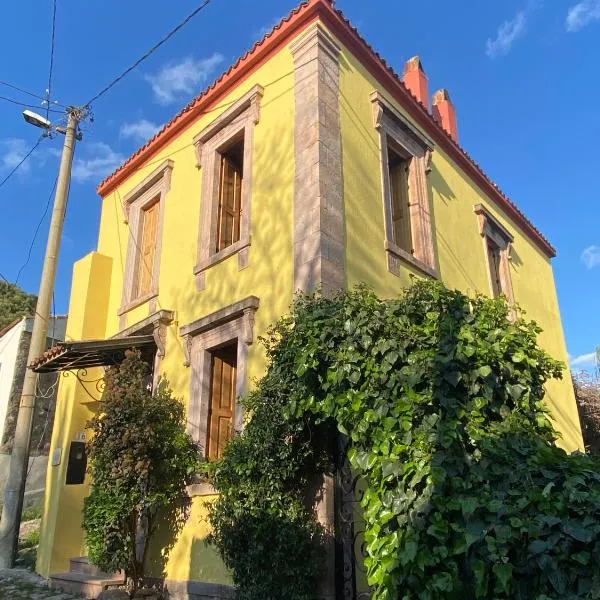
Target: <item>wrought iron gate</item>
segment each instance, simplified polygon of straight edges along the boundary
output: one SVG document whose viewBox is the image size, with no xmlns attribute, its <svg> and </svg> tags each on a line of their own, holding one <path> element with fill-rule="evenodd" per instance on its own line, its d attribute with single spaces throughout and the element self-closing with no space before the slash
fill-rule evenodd
<svg viewBox="0 0 600 600">
<path fill-rule="evenodd" d="M 360 502 L 364 493 L 364 485 L 361 479 L 353 474 L 347 456 L 347 451 L 349 443 L 346 436 L 338 434 L 336 441 L 335 532 L 335 563 L 336 585 L 336 600 L 368 600 L 371 596 L 366 580 L 363 563 L 364 553 L 363 535 L 364 529 L 361 514 Z"/>
</svg>

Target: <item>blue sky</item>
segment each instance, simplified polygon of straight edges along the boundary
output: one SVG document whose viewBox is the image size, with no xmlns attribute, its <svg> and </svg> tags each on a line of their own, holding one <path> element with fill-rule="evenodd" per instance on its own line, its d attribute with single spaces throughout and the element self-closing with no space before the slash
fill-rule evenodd
<svg viewBox="0 0 600 600">
<path fill-rule="evenodd" d="M 460 142 L 557 248 L 554 269 L 569 353 L 575 368 L 589 368 L 600 337 L 597 318 L 600 295 L 600 183 L 598 164 L 600 129 L 600 80 L 597 76 L 600 53 L 600 0 L 507 0 L 499 2 L 425 0 L 421 2 L 338 0 L 337 5 L 399 73 L 408 57 L 419 54 L 429 78 L 431 92 L 446 86 L 456 106 Z M 296 3 L 292 0 L 214 0 L 184 29 L 93 106 L 94 122 L 84 124 L 84 140 L 78 145 L 56 287 L 56 312 L 67 311 L 72 263 L 95 247 L 99 212 L 96 184 L 242 53 Z M 53 97 L 63 104 L 83 104 L 199 4 L 199 0 L 181 0 L 167 4 L 153 0 L 58 0 L 53 90 Z M 42 141 L 41 146 L 1 190 L 0 273 L 13 282 L 26 260 L 29 246 L 54 184 L 62 138 Z M 0 38 L 0 79 L 43 95 L 47 87 L 52 0 L 23 0 L 3 5 L 3 34 Z M 0 99 L 0 181 L 35 143 L 39 131 L 22 121 L 20 108 Z M 28 292 L 37 290 L 49 214 L 18 281 Z M 26 102 L 39 102 L 1 85 L 0 95 Z"/>
</svg>

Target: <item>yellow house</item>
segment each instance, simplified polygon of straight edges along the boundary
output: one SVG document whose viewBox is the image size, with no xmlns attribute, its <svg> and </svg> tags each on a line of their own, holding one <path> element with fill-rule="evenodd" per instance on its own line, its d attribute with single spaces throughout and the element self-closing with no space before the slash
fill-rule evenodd
<svg viewBox="0 0 600 600">
<path fill-rule="evenodd" d="M 235 401 L 265 369 L 265 356 L 257 338 L 290 307 L 294 292 L 321 286 L 325 293 L 365 281 L 382 297 L 392 297 L 410 283 L 410 275 L 436 278 L 467 293 L 503 294 L 520 305 L 544 328 L 539 342 L 555 359 L 567 359 L 551 264 L 554 248 L 458 144 L 455 110 L 445 89 L 435 93 L 430 107 L 426 77 L 417 57 L 408 61 L 402 78 L 388 67 L 329 0 L 309 0 L 300 5 L 101 184 L 102 209 L 97 250 L 75 263 L 66 338 L 83 341 L 65 344 L 38 361 L 39 370 L 90 371 L 62 379 L 47 476 L 46 495 L 37 569 L 44 577 L 69 570 L 69 559 L 86 555 L 80 512 L 89 487 L 68 473 L 77 462 L 77 446 L 85 437 L 85 425 L 97 407 L 96 367 L 134 343 L 152 353 L 155 375 L 166 374 L 176 395 L 186 402 L 190 431 L 209 457 L 219 456 L 227 429 L 243 424 Z M 230 577 L 214 549 L 202 543 L 208 532 L 204 505 L 213 492 L 207 484 L 192 485 L 193 513 L 170 552 L 164 571 L 174 598 L 230 598 Z M 549 383 L 546 397 L 566 449 L 583 448 L 572 386 L 567 378 Z"/>
</svg>

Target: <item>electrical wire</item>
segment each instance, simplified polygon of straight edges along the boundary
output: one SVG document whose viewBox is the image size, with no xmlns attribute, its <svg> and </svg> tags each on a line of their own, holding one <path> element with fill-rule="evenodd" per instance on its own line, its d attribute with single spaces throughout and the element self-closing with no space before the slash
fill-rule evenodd
<svg viewBox="0 0 600 600">
<path fill-rule="evenodd" d="M 27 257 L 25 261 L 19 269 L 14 283 L 17 285 L 22 272 L 28 264 L 30 260 L 33 247 L 42 224 L 48 212 L 53 195 L 56 188 L 57 183 L 58 179 L 58 173 L 51 191 L 49 196 L 43 213 L 37 225 L 28 250 Z"/>
<path fill-rule="evenodd" d="M 105 87 L 88 101 L 85 105 L 87 107 L 106 93 L 115 85 L 138 66 L 181 29 L 195 16 L 211 2 L 211 0 L 205 0 L 179 24 L 174 28 L 139 59 L 113 80 Z"/>
<path fill-rule="evenodd" d="M 30 104 L 21 102 L 14 99 L 3 96 L 0 96 L 0 100 L 3 100 L 19 106 L 22 106 L 28 108 L 40 109 L 39 105 Z M 62 111 L 52 109 L 48 108 L 48 112 L 57 113 L 63 114 Z M 43 102 L 46 102 L 45 98 Z"/>
<path fill-rule="evenodd" d="M 0 274 L 0 278 L 6 282 L 7 284 L 11 285 L 10 281 L 1 273 Z"/>
<path fill-rule="evenodd" d="M 55 37 L 56 14 L 57 2 L 58 1 L 54 0 L 53 5 L 53 9 L 52 24 L 50 61 L 49 68 L 48 84 L 46 92 L 46 119 L 48 119 L 50 108 L 50 102 L 51 90 L 53 67 L 54 59 Z"/>
<path fill-rule="evenodd" d="M 24 157 L 10 172 L 0 183 L 1 188 L 10 178 L 21 166 L 37 148 L 45 136 L 41 136 L 34 145 L 31 149 Z"/>
<path fill-rule="evenodd" d="M 10 83 L 4 81 L 0 81 L 0 84 L 13 89 L 22 93 L 33 97 L 42 100 L 46 100 L 46 98 L 37 94 L 34 93 L 26 90 Z"/>
</svg>

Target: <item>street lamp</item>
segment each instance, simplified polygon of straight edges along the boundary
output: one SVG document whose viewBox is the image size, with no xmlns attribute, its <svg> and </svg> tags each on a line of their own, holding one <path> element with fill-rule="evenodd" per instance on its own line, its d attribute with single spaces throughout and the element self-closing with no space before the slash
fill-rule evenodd
<svg viewBox="0 0 600 600">
<path fill-rule="evenodd" d="M 51 130 L 51 123 L 49 120 L 34 112 L 29 110 L 25 110 L 22 114 L 26 122 L 37 127 L 47 130 Z"/>
</svg>

